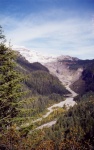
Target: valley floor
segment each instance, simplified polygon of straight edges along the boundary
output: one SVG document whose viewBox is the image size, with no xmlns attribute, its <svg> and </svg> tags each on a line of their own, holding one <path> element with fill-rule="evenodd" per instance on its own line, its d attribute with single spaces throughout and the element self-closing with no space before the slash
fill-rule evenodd
<svg viewBox="0 0 94 150">
<path fill-rule="evenodd" d="M 77 92 L 76 94 L 73 90 L 71 90 L 68 84 L 66 87 L 67 90 L 71 92 L 71 96 L 67 98 L 66 99 L 65 101 L 61 101 L 60 103 L 52 105 L 51 107 L 47 108 L 48 110 L 47 114 L 43 116 L 43 118 L 38 119 L 41 120 L 44 118 L 48 117 L 53 111 L 59 107 L 63 108 L 65 106 L 68 110 L 71 106 L 72 107 L 77 104 L 76 103 L 74 100 L 74 97 L 77 96 Z M 38 127 L 37 129 L 42 129 L 44 127 L 49 127 L 55 124 L 56 123 L 56 119 L 52 121 L 44 124 Z M 38 120 L 37 119 L 37 121 L 38 121 Z"/>
<path fill-rule="evenodd" d="M 71 90 L 69 86 L 71 85 L 69 83 L 67 86 L 66 84 L 66 89 L 71 93 L 70 96 L 65 99 L 65 100 L 53 105 L 52 106 L 47 108 L 48 112 L 40 118 L 37 119 L 29 123 L 27 123 L 21 126 L 21 127 L 25 127 L 30 126 L 30 125 L 38 122 L 42 122 L 45 118 L 49 117 L 49 115 L 53 113 L 53 112 L 59 108 L 61 108 L 65 107 L 66 109 L 70 109 L 69 108 L 74 106 L 75 104 L 76 106 L 76 102 L 74 101 L 74 97 L 77 96 L 77 92 L 76 94 L 73 90 Z M 57 118 L 54 118 L 56 119 L 49 121 L 51 122 L 47 122 L 37 127 L 36 129 L 41 129 L 45 127 L 49 127 L 55 124 L 57 120 Z"/>
</svg>

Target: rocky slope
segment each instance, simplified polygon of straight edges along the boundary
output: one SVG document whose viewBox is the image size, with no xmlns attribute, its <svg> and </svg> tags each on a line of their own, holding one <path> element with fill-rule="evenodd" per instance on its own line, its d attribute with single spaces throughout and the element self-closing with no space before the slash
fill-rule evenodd
<svg viewBox="0 0 94 150">
<path fill-rule="evenodd" d="M 46 63 L 45 65 L 53 75 L 57 76 L 62 83 L 66 86 L 67 84 L 71 84 L 70 85 L 76 81 L 77 80 L 78 80 L 82 73 L 83 69 L 82 67 L 77 68 L 76 70 L 72 69 L 70 69 L 70 65 L 77 62 L 79 60 L 76 58 L 74 58 L 67 56 L 66 57 L 62 56 L 61 58 L 60 56 L 60 60 L 58 56 L 58 59 L 55 61 Z"/>
</svg>

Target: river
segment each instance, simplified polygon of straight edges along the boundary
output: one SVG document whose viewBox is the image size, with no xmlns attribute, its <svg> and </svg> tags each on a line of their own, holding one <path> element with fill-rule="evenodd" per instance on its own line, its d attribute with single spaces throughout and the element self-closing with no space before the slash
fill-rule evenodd
<svg viewBox="0 0 94 150">
<path fill-rule="evenodd" d="M 66 106 L 67 109 L 69 109 L 69 108 L 74 106 L 75 104 L 76 106 L 76 102 L 74 101 L 74 97 L 77 96 L 77 92 L 76 94 L 72 89 L 71 90 L 69 86 L 71 84 L 68 84 L 67 86 L 66 84 L 66 88 L 69 92 L 70 90 L 71 95 L 70 93 L 70 96 L 65 99 L 65 100 L 53 105 L 52 106 L 47 108 L 48 111 L 45 116 L 44 114 L 43 117 L 36 120 L 34 122 L 40 121 L 44 118 L 48 117 L 55 109 L 52 109 L 56 107 L 61 107 L 61 108 L 65 106 Z M 41 129 L 45 127 L 49 127 L 55 124 L 57 120 L 56 119 L 52 121 L 44 124 L 36 128 L 37 129 Z"/>
<path fill-rule="evenodd" d="M 68 97 L 64 100 L 60 102 L 55 104 L 50 107 L 47 108 L 48 112 L 40 118 L 37 119 L 31 122 L 31 124 L 39 121 L 42 121 L 42 119 L 48 117 L 53 111 L 57 109 L 57 107 L 61 107 L 61 108 L 65 106 L 66 106 L 67 110 L 68 109 L 71 107 L 72 107 L 77 104 L 74 100 L 74 97 L 77 96 L 77 92 L 76 94 L 72 89 L 71 90 L 69 86 L 71 85 L 69 83 L 67 86 L 66 84 L 66 89 L 71 93 L 69 97 Z M 41 129 L 45 127 L 49 127 L 55 124 L 57 120 L 56 118 L 55 120 L 51 121 L 40 126 L 35 129 Z M 30 123 L 26 123 L 26 124 L 21 125 L 21 127 L 24 126 L 25 127 L 30 125 Z M 31 130 L 30 132 L 32 132 Z"/>
</svg>

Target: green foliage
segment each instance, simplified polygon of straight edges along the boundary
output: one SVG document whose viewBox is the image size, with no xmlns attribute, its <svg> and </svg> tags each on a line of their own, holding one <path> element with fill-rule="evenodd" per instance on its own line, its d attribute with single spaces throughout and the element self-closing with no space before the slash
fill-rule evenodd
<svg viewBox="0 0 94 150">
<path fill-rule="evenodd" d="M 32 121 L 33 120 L 34 120 L 41 117 L 45 114 L 46 114 L 47 110 L 47 107 L 51 106 L 52 104 L 57 103 L 65 99 L 63 97 L 59 95 L 59 97 L 57 94 L 57 99 L 54 99 L 52 95 L 52 99 L 51 97 L 50 99 L 51 95 L 49 96 L 42 96 L 38 95 L 40 96 L 36 95 L 38 96 L 32 96 L 32 98 L 24 100 L 24 102 L 22 106 L 21 112 L 19 113 L 19 117 L 18 122 L 21 123 L 25 121 L 26 124 L 26 120 L 27 120 L 27 123 Z M 28 118 L 26 119 L 24 118 Z"/>
<path fill-rule="evenodd" d="M 1 25 L 0 28 L 0 43 L 4 43 L 6 40 L 5 41 L 5 36 L 3 35 L 3 31 Z"/>
<path fill-rule="evenodd" d="M 47 139 L 50 139 L 56 142 L 55 143 L 56 150 L 61 149 L 67 150 L 73 149 L 73 146 L 76 149 L 81 150 L 93 148 L 94 144 L 94 94 L 91 95 L 88 95 L 83 98 L 85 100 L 80 100 L 80 103 L 79 103 L 75 106 L 74 107 L 69 109 L 68 111 L 61 115 L 61 116 L 58 120 L 56 124 L 50 129 L 46 129 L 46 135 Z M 60 148 L 59 146 L 60 144 Z"/>
<path fill-rule="evenodd" d="M 33 63 L 30 63 L 18 53 L 17 59 L 16 62 L 21 66 L 30 72 L 35 71 L 41 70 L 44 71 L 49 72 L 47 68 L 41 64 L 37 62 Z"/>
<path fill-rule="evenodd" d="M 15 60 L 15 56 L 12 50 L 11 49 L 11 48 L 6 47 L 4 43 L 1 42 L 0 47 L 0 126 L 3 127 L 4 127 L 11 124 L 13 122 L 13 118 L 17 116 L 18 112 L 17 107 L 18 109 L 18 102 L 23 92 L 22 93 L 21 87 L 22 77 L 21 77 L 19 72 L 17 72 L 16 67 L 15 69 L 16 63 L 13 61 Z M 3 35 L 1 35 L 1 38 L 3 38 Z"/>
<path fill-rule="evenodd" d="M 43 71 L 34 71 L 34 73 L 33 71 L 31 75 L 30 73 L 28 80 L 26 81 L 26 85 L 31 89 L 32 89 L 33 94 L 35 92 L 36 92 L 42 95 L 49 95 L 53 93 L 56 93 L 61 95 L 69 93 L 63 86 L 57 77 L 52 76 L 52 75 L 47 72 Z"/>
<path fill-rule="evenodd" d="M 66 111 L 66 109 L 60 108 L 56 107 L 58 108 L 53 108 L 53 112 L 47 117 L 46 118 L 42 118 L 42 120 L 34 123 L 35 127 L 35 128 L 49 122 L 59 118 L 61 115 L 62 114 Z"/>
</svg>

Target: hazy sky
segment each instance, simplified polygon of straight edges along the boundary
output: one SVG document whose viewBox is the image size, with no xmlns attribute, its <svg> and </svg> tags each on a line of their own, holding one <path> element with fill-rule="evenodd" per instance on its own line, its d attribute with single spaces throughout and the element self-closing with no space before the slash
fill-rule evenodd
<svg viewBox="0 0 94 150">
<path fill-rule="evenodd" d="M 69 55 L 78 57 L 84 59 L 89 58 L 87 59 L 91 59 L 94 58 L 94 0 L 0 0 L 0 23 L 3 28 L 3 29 L 8 41 L 11 40 L 12 45 L 15 45 L 24 46 L 32 50 L 32 49 L 42 53 L 57 55 Z"/>
</svg>

